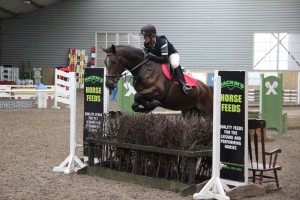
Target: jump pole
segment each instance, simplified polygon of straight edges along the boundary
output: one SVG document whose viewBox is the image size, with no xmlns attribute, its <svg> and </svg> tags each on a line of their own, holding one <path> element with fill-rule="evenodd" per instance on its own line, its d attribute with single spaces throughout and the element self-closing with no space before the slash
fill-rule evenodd
<svg viewBox="0 0 300 200">
<path fill-rule="evenodd" d="M 226 197 L 225 189 L 228 190 L 229 188 L 226 184 L 222 183 L 221 179 L 220 178 L 220 170 L 222 167 L 220 161 L 220 130 L 221 108 L 221 77 L 219 76 L 215 76 L 214 79 L 214 98 L 213 121 L 213 160 L 212 177 L 199 193 L 195 193 L 193 196 L 194 199 L 211 199 L 213 198 L 221 200 L 230 200 L 230 199 L 227 195 Z"/>
<path fill-rule="evenodd" d="M 60 71 L 56 69 L 55 74 L 55 79 L 57 79 L 57 76 L 60 75 L 64 77 L 66 77 L 70 80 L 68 82 L 61 80 L 56 80 L 56 83 L 55 88 L 61 87 L 60 84 L 61 85 L 66 86 L 66 85 L 70 88 L 67 92 L 66 87 L 62 87 L 63 88 L 65 89 L 67 98 L 69 100 L 70 110 L 70 153 L 68 157 L 57 167 L 53 167 L 53 172 L 62 172 L 65 174 L 69 174 L 75 172 L 80 169 L 86 166 L 86 164 L 84 163 L 77 157 L 76 152 L 76 147 L 79 146 L 76 142 L 76 83 L 75 72 L 65 73 L 67 72 Z M 57 89 L 61 91 L 63 90 L 61 89 Z M 65 102 L 61 102 L 63 103 L 67 102 L 63 100 Z"/>
</svg>

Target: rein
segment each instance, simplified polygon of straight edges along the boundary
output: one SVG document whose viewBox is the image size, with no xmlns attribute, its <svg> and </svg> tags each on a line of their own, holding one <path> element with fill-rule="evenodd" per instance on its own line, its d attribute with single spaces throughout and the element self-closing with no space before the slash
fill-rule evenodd
<svg viewBox="0 0 300 200">
<path fill-rule="evenodd" d="M 130 70 L 129 71 L 129 72 L 133 73 L 132 72 L 141 66 L 148 61 L 150 60 L 148 59 L 146 59 L 140 63 L 136 66 L 134 67 Z M 127 74 L 122 74 L 122 73 L 118 75 L 106 75 L 106 77 L 112 77 L 112 78 L 116 77 L 117 79 L 118 80 Z M 112 54 L 110 53 L 107 54 L 108 56 Z M 124 61 L 128 64 L 127 60 Z M 117 54 L 117 57 L 121 56 Z"/>
<path fill-rule="evenodd" d="M 145 60 L 130 70 L 129 71 L 131 72 L 138 68 L 142 65 L 148 61 L 149 61 L 149 59 L 145 59 Z"/>
</svg>

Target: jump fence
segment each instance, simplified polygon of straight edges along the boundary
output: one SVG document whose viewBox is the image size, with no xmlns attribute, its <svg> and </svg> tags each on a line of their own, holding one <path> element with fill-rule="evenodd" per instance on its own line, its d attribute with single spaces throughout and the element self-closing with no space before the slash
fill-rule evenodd
<svg viewBox="0 0 300 200">
<path fill-rule="evenodd" d="M 298 94 L 297 90 L 285 90 L 281 91 L 283 92 L 283 102 L 288 102 L 297 103 L 297 98 Z M 248 89 L 248 101 L 253 102 L 259 102 L 260 100 L 260 90 L 256 89 Z"/>
<path fill-rule="evenodd" d="M 77 172 L 77 170 L 87 166 L 77 157 L 76 152 L 77 143 L 76 134 L 76 81 L 75 72 L 71 72 L 67 73 L 56 69 L 55 72 L 55 99 L 56 105 L 52 106 L 55 108 L 59 108 L 56 103 L 58 102 L 69 105 L 70 109 L 70 154 L 58 167 L 54 167 L 53 170 L 55 172 L 62 172 L 65 174 L 69 174 L 73 172 Z M 61 79 L 58 77 L 64 77 Z"/>
</svg>

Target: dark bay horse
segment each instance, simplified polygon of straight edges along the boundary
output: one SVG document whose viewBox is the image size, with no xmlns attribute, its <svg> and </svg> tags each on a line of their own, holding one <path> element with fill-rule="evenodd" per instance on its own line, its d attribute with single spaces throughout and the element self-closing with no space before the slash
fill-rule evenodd
<svg viewBox="0 0 300 200">
<path fill-rule="evenodd" d="M 191 110 L 200 112 L 211 116 L 213 112 L 213 96 L 211 91 L 208 86 L 198 79 L 196 85 L 188 94 L 183 93 L 182 86 L 166 78 L 161 68 L 161 64 L 150 61 L 144 60 L 144 52 L 140 49 L 129 46 L 115 46 L 113 45 L 107 49 L 102 48 L 107 54 L 104 62 L 105 62 L 107 72 L 106 79 L 106 86 L 111 90 L 117 87 L 117 83 L 122 74 L 125 70 L 129 70 L 133 76 L 133 85 L 136 92 L 132 109 L 136 112 L 150 112 L 158 106 L 172 110 L 182 111 L 184 113 Z"/>
</svg>

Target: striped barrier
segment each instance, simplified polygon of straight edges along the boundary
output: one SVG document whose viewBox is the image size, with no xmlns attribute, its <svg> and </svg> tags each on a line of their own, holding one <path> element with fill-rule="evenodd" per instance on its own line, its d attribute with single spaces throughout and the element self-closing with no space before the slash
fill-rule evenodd
<svg viewBox="0 0 300 200">
<path fill-rule="evenodd" d="M 55 97 L 56 103 L 58 102 L 69 105 L 70 109 L 70 153 L 68 157 L 58 166 L 53 168 L 53 172 L 62 172 L 65 174 L 69 174 L 78 170 L 86 166 L 76 155 L 76 147 L 78 146 L 76 136 L 76 81 L 75 72 L 71 72 L 69 73 L 61 71 L 56 69 L 55 72 Z M 59 76 L 65 77 L 61 79 L 58 79 Z M 57 104 L 55 108 L 59 108 Z"/>
<path fill-rule="evenodd" d="M 283 101 L 286 102 L 296 102 L 297 104 L 297 97 L 298 95 L 297 90 L 283 90 Z"/>
<path fill-rule="evenodd" d="M 282 92 L 283 98 L 283 102 L 288 102 L 297 103 L 297 97 L 298 95 L 297 90 L 283 90 Z M 248 89 L 248 101 L 255 101 L 259 102 L 260 100 L 260 90 L 256 89 Z"/>
<path fill-rule="evenodd" d="M 19 76 L 19 69 L 18 67 L 6 66 L 0 66 L 0 81 L 11 81 L 16 82 L 18 80 Z"/>
<path fill-rule="evenodd" d="M 260 91 L 256 89 L 248 89 L 248 101 L 259 101 L 260 97 Z"/>
</svg>

